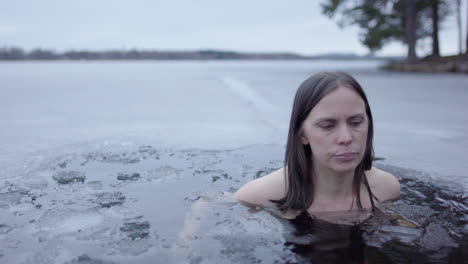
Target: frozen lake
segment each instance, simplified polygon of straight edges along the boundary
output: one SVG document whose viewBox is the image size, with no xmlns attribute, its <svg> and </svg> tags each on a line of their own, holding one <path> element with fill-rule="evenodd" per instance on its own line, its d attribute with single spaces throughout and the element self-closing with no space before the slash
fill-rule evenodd
<svg viewBox="0 0 468 264">
<path fill-rule="evenodd" d="M 376 70 L 379 61 L 259 61 L 191 62 L 40 62 L 0 63 L 0 168 L 4 173 L 1 178 L 25 165 L 26 161 L 48 153 L 87 148 L 101 144 L 143 144 L 163 147 L 213 149 L 227 149 L 266 144 L 284 145 L 294 92 L 302 80 L 314 72 L 328 70 L 341 70 L 349 72 L 356 77 L 368 94 L 375 121 L 375 153 L 391 164 L 426 172 L 434 177 L 455 182 L 468 188 L 466 151 L 468 143 L 468 76 L 451 74 L 431 74 L 389 73 Z"/>
<path fill-rule="evenodd" d="M 466 246 L 468 163 L 465 154 L 468 142 L 468 75 L 450 74 L 390 73 L 378 70 L 379 61 L 170 61 L 164 62 L 0 62 L 0 227 L 0 263 L 246 263 L 271 262 L 308 263 L 330 257 L 340 263 L 353 255 L 358 263 L 407 263 L 398 258 L 421 260 L 430 263 L 446 263 L 449 257 L 455 263 L 464 257 Z M 360 82 L 367 94 L 374 117 L 375 155 L 385 159 L 377 164 L 395 174 L 402 182 L 402 199 L 395 204 L 394 213 L 404 217 L 405 226 L 394 224 L 404 218 L 382 220 L 376 214 L 367 225 L 359 229 L 320 223 L 310 224 L 312 230 L 292 231 L 302 223 L 289 224 L 264 212 L 252 212 L 219 192 L 231 192 L 250 179 L 262 176 L 281 165 L 294 93 L 301 82 L 316 71 L 348 71 Z M 316 236 L 317 230 L 325 231 Z"/>
</svg>

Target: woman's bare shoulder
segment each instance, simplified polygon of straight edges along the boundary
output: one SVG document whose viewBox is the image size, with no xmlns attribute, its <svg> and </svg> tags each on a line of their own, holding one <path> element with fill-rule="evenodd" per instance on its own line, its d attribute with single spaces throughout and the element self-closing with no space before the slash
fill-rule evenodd
<svg viewBox="0 0 468 264">
<path fill-rule="evenodd" d="M 392 174 L 374 167 L 372 169 L 366 172 L 366 175 L 370 185 L 372 193 L 378 198 L 380 202 L 392 201 L 400 198 L 400 184 L 397 178 Z"/>
<path fill-rule="evenodd" d="M 281 168 L 267 175 L 248 182 L 239 189 L 234 195 L 237 199 L 248 204 L 256 205 L 265 206 L 269 207 L 275 205 L 269 200 L 278 200 L 284 197 L 286 193 L 286 186 L 285 181 L 284 168 Z"/>
</svg>

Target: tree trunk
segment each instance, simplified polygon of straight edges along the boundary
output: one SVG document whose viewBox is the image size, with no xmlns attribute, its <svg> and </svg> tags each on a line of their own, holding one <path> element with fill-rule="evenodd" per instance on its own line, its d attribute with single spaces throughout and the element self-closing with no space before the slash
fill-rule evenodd
<svg viewBox="0 0 468 264">
<path fill-rule="evenodd" d="M 417 61 L 416 50 L 416 15 L 415 2 L 412 0 L 404 0 L 405 18 L 405 24 L 406 40 L 408 47 L 407 61 L 411 63 L 413 63 Z"/>
<path fill-rule="evenodd" d="M 466 19 L 467 23 L 466 28 L 466 39 L 465 54 L 468 55 L 468 1 L 466 5 L 467 6 L 467 10 Z"/>
<path fill-rule="evenodd" d="M 438 57 L 440 56 L 439 43 L 439 16 L 438 14 L 439 0 L 433 0 L 432 3 L 432 56 L 434 57 Z"/>
<path fill-rule="evenodd" d="M 459 53 L 457 54 L 461 55 L 463 53 L 462 50 L 462 30 L 461 13 L 461 0 L 457 0 L 457 19 L 458 37 L 458 45 Z"/>
</svg>

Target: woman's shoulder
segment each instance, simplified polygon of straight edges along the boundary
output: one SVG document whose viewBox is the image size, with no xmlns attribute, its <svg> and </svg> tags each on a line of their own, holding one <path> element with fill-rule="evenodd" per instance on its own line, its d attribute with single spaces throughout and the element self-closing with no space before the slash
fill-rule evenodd
<svg viewBox="0 0 468 264">
<path fill-rule="evenodd" d="M 285 181 L 284 168 L 281 168 L 267 175 L 248 182 L 239 189 L 234 195 L 237 199 L 248 204 L 264 206 L 271 206 L 275 205 L 269 200 L 277 200 L 281 199 L 285 196 L 286 192 L 286 185 Z"/>
<path fill-rule="evenodd" d="M 397 178 L 392 174 L 374 167 L 372 167 L 370 171 L 366 171 L 366 175 L 372 192 L 379 200 L 381 202 L 391 201 L 399 199 L 400 195 L 400 184 Z"/>
</svg>

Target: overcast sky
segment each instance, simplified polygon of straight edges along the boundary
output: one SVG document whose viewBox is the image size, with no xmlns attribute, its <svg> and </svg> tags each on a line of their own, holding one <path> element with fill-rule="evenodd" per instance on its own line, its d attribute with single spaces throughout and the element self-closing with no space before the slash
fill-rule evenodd
<svg viewBox="0 0 468 264">
<path fill-rule="evenodd" d="M 130 49 L 187 50 L 211 49 L 260 52 L 277 52 L 282 51 L 293 52 L 309 55 L 334 52 L 351 52 L 366 55 L 367 49 L 359 43 L 359 29 L 354 27 L 339 28 L 335 21 L 321 15 L 320 0 L 238 0 L 234 1 L 210 0 L 183 1 L 179 0 L 166 1 L 158 0 L 43 0 L 39 1 L 23 0 L 1 0 L 0 17 L 0 46 L 18 46 L 26 49 L 43 48 L 61 51 L 72 49 L 102 50 L 109 49 Z M 456 23 L 454 17 L 444 24 L 440 37 L 442 55 L 449 55 L 457 52 L 458 48 Z M 396 43 L 385 47 L 378 55 L 406 55 L 406 48 L 400 44 Z M 466 28 L 467 0 L 463 0 L 463 24 Z M 419 54 L 430 50 L 430 42 L 426 42 Z"/>
</svg>

